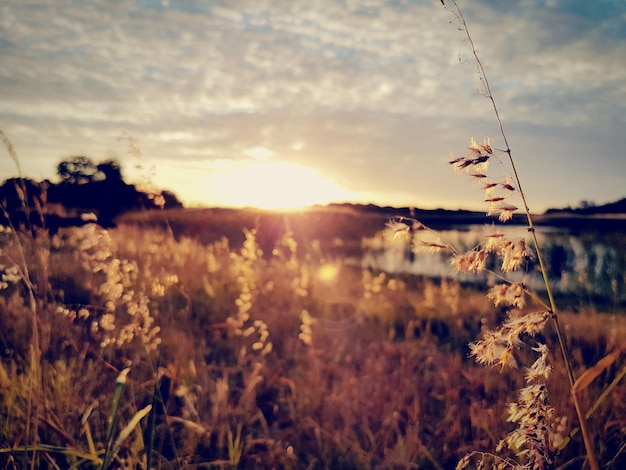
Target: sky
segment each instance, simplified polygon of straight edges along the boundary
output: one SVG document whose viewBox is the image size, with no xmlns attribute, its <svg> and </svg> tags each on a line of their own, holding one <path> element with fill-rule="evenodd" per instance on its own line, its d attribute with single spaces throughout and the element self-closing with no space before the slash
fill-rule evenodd
<svg viewBox="0 0 626 470">
<path fill-rule="evenodd" d="M 173 190 L 187 206 L 258 207 L 292 207 L 317 203 L 350 202 L 425 208 L 484 208 L 484 193 L 469 176 L 453 172 L 449 159 L 466 154 L 470 140 L 490 138 L 494 149 L 505 149 L 490 101 L 482 95 L 480 77 L 457 18 L 437 0 L 259 0 L 251 1 L 103 0 L 4 0 L 0 6 L 0 127 L 17 151 L 23 177 L 54 179 L 58 161 L 81 154 L 98 161 L 118 158 L 126 180 Z M 626 197 L 626 3 L 622 0 L 458 0 L 488 78 L 531 212 L 577 204 L 584 200 L 600 204 Z M 16 166 L 5 150 L 0 148 L 0 180 L 18 175 Z M 489 170 L 500 178 L 512 173 L 503 155 Z"/>
</svg>

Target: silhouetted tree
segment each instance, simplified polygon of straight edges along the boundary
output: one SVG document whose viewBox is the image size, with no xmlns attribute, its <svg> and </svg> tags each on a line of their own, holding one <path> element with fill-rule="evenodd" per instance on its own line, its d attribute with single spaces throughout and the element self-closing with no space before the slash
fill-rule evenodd
<svg viewBox="0 0 626 470">
<path fill-rule="evenodd" d="M 12 223 L 26 228 L 47 227 L 53 232 L 60 227 L 85 224 L 79 213 L 90 212 L 96 213 L 99 225 L 113 226 L 116 217 L 122 213 L 135 210 L 153 209 L 163 207 L 155 202 L 155 197 L 137 190 L 134 185 L 127 184 L 124 180 L 119 162 L 113 159 L 96 163 L 87 156 L 74 156 L 58 163 L 57 172 L 61 181 L 57 185 L 46 180 L 40 183 L 29 179 L 13 178 L 5 181 L 0 187 L 0 224 Z M 175 195 L 168 191 L 161 191 L 159 201 L 165 201 L 165 207 L 170 208 L 183 207 Z M 48 203 L 58 204 L 69 210 L 66 215 L 52 214 L 46 207 Z"/>
<path fill-rule="evenodd" d="M 119 162 L 113 159 L 103 161 L 95 164 L 89 157 L 75 156 L 60 162 L 57 167 L 57 171 L 62 183 L 52 188 L 49 197 L 51 202 L 58 202 L 67 208 L 79 209 L 96 213 L 100 224 L 106 226 L 114 225 L 114 219 L 122 213 L 134 210 L 153 209 L 157 207 L 152 199 L 146 194 L 137 190 L 135 186 L 127 184 L 124 180 Z M 162 193 L 166 203 L 166 207 L 183 207 L 175 195 L 167 191 Z"/>
<path fill-rule="evenodd" d="M 121 167 L 118 161 L 111 159 L 102 162 L 96 165 L 97 171 L 95 176 L 98 180 L 102 179 L 110 183 L 117 182 L 123 182 L 123 179 L 121 171 Z"/>
<path fill-rule="evenodd" d="M 90 158 L 85 156 L 75 156 L 62 161 L 57 166 L 57 172 L 62 184 L 86 184 L 92 182 L 99 169 Z"/>
<path fill-rule="evenodd" d="M 58 163 L 57 168 L 57 172 L 62 184 L 85 184 L 107 180 L 113 183 L 123 182 L 121 167 L 118 161 L 114 159 L 106 160 L 96 164 L 89 157 L 83 156 L 73 156 Z"/>
</svg>

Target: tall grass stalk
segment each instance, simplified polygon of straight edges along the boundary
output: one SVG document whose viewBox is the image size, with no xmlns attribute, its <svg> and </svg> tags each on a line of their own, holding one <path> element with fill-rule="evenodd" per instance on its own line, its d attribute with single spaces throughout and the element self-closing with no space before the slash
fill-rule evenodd
<svg viewBox="0 0 626 470">
<path fill-rule="evenodd" d="M 116 380 L 116 388 L 115 388 L 113 404 L 110 420 L 109 429 L 107 435 L 106 447 L 104 456 L 102 461 L 101 470 L 105 470 L 109 464 L 113 447 L 113 437 L 116 427 L 118 414 L 122 393 L 127 380 L 127 376 L 130 371 L 128 368 L 122 371 Z"/>
<path fill-rule="evenodd" d="M 33 412 L 36 401 L 35 393 L 40 392 L 43 383 L 41 365 L 41 353 L 38 320 L 38 309 L 35 290 L 36 288 L 30 273 L 24 247 L 21 241 L 18 228 L 12 225 L 12 231 L 18 252 L 18 259 L 14 259 L 13 255 L 0 249 L 0 253 L 10 260 L 18 271 L 18 275 L 26 290 L 29 310 L 31 314 L 32 324 L 32 334 L 30 352 L 30 381 L 27 416 L 25 431 L 26 439 L 30 439 L 31 428 L 34 428 L 33 436 L 37 435 L 38 414 Z M 24 182 L 18 156 L 12 143 L 4 132 L 0 129 L 0 138 L 16 167 L 20 182 L 15 182 L 15 188 L 20 200 L 21 208 L 25 213 L 27 224 L 30 219 L 30 206 L 26 186 Z M 36 445 L 33 449 L 32 468 L 34 470 L 36 450 Z M 34 245 L 35 241 L 32 232 L 29 232 L 30 240 Z M 8 212 L 3 208 L 8 221 L 11 222 Z"/>
<path fill-rule="evenodd" d="M 478 54 L 473 40 L 462 12 L 455 0 L 450 0 L 453 5 L 469 43 L 470 49 L 476 63 L 480 79 L 483 85 L 484 96 L 490 100 L 501 136 L 505 145 L 504 151 L 507 155 L 513 173 L 514 179 L 522 201 L 528 225 L 528 230 L 531 235 L 536 253 L 549 302 L 552 318 L 554 322 L 568 377 L 571 386 L 573 387 L 575 380 L 572 367 L 563 332 L 558 321 L 557 308 L 541 249 L 541 247 L 538 241 L 532 216 L 527 201 L 526 194 L 523 188 L 512 153 L 498 108 L 497 104 L 491 90 L 488 78 L 482 62 Z"/>
<path fill-rule="evenodd" d="M 456 16 L 468 41 L 471 53 L 475 60 L 484 95 L 491 103 L 502 139 L 505 145 L 504 151 L 507 155 L 513 173 L 513 177 L 521 198 L 528 225 L 528 230 L 532 238 L 536 254 L 549 302 L 549 313 L 554 325 L 563 359 L 580 425 L 580 429 L 583 439 L 590 467 L 594 470 L 598 470 L 598 464 L 595 455 L 592 440 L 586 422 L 586 417 L 575 389 L 576 382 L 563 330 L 559 323 L 557 306 L 554 297 L 541 249 L 536 232 L 532 217 L 512 153 L 496 101 L 493 95 L 485 69 L 477 51 L 464 16 L 460 8 L 455 0 L 448 0 L 452 7 L 452 11 Z M 444 0 L 442 0 L 442 5 L 447 9 Z"/>
</svg>

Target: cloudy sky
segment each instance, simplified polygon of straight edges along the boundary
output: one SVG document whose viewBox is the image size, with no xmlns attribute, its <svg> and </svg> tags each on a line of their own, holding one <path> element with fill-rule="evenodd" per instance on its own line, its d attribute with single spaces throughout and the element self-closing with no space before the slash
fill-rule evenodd
<svg viewBox="0 0 626 470">
<path fill-rule="evenodd" d="M 492 138 L 495 149 L 504 147 L 489 101 L 476 91 L 481 85 L 457 19 L 436 0 L 168 0 L 79 1 L 4 0 L 0 6 L 0 129 L 13 141 L 25 177 L 54 178 L 57 162 L 71 155 L 87 155 L 97 161 L 113 157 L 120 159 L 127 180 L 147 180 L 176 192 L 185 203 L 218 206 L 277 206 L 348 201 L 430 208 L 483 208 L 483 193 L 466 175 L 455 174 L 447 163 L 452 154 L 463 155 L 470 139 Z M 588 200 L 603 203 L 626 197 L 626 3 L 622 0 L 459 0 L 487 73 L 532 211 Z M 0 155 L 0 178 L 16 176 L 15 166 L 4 149 Z M 506 176 L 509 168 L 492 164 L 490 171 Z"/>
</svg>

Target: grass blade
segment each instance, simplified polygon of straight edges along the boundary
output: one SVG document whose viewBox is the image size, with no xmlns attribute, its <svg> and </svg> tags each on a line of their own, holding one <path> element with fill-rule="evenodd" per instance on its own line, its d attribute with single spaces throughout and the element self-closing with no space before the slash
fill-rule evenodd
<svg viewBox="0 0 626 470">
<path fill-rule="evenodd" d="M 113 452 L 112 450 L 111 461 L 115 458 L 120 449 L 122 444 L 129 436 L 136 427 L 141 419 L 142 419 L 152 410 L 152 405 L 149 404 L 141 410 L 136 413 L 128 424 L 123 428 L 115 442 L 113 446 Z"/>
<path fill-rule="evenodd" d="M 113 434 L 115 429 L 121 396 L 124 387 L 126 382 L 128 373 L 131 371 L 128 367 L 121 372 L 116 381 L 116 386 L 110 426 L 107 437 L 106 450 L 100 469 L 105 470 L 108 466 L 111 459 L 110 456 L 112 446 Z"/>
<path fill-rule="evenodd" d="M 597 362 L 595 365 L 588 369 L 577 379 L 572 388 L 572 393 L 578 393 L 584 390 L 603 372 L 618 359 L 622 352 L 626 350 L 626 342 L 620 346 L 620 347 Z"/>
</svg>

